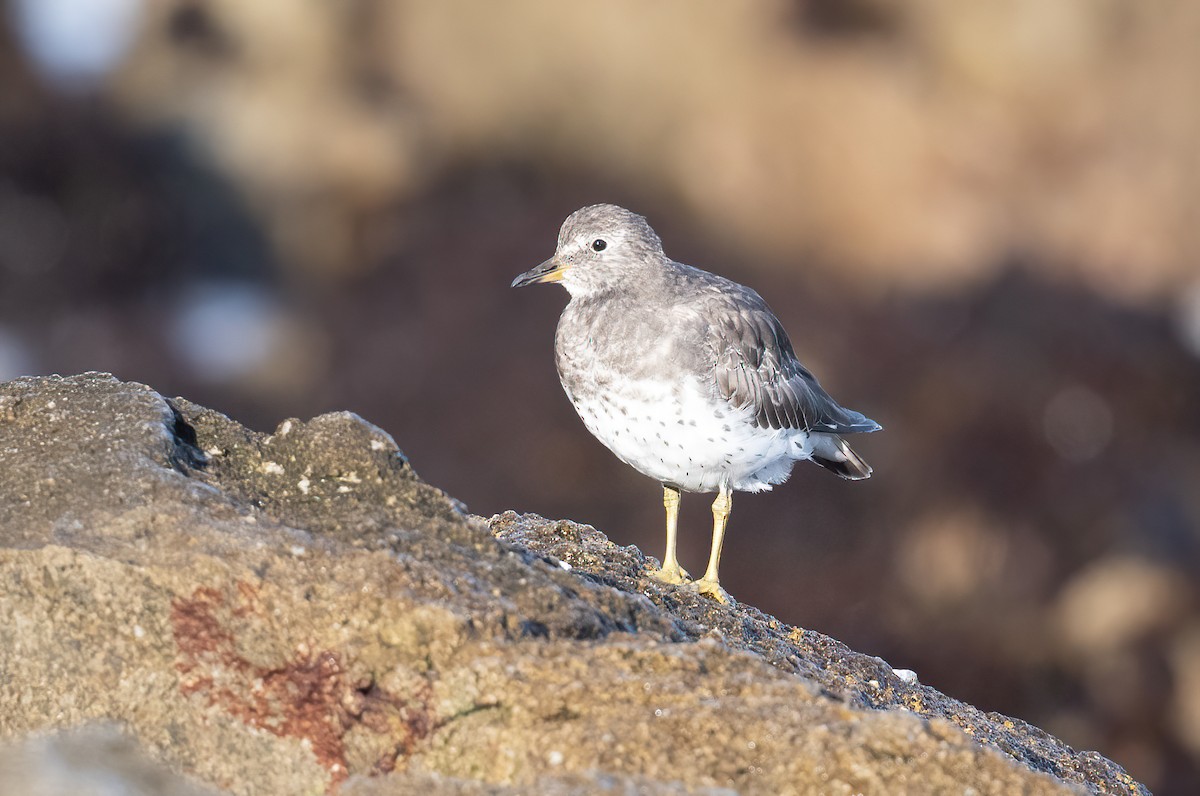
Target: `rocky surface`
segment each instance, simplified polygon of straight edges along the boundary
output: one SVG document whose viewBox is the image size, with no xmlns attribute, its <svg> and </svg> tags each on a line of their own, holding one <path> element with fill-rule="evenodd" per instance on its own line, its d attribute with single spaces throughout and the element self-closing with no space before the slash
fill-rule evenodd
<svg viewBox="0 0 1200 796">
<path fill-rule="evenodd" d="M 724 606 L 645 578 L 647 559 L 635 549 L 615 546 L 591 527 L 510 512 L 485 521 L 419 479 L 388 435 L 350 413 L 283 422 L 272 435 L 254 433 L 218 413 L 99 373 L 75 377 L 22 379 L 0 386 L 0 737 L 0 784 L 7 793 L 38 778 L 40 793 L 67 792 L 81 769 L 131 783 L 128 791 L 183 793 L 289 794 L 728 793 L 1145 793 L 1119 766 L 1095 754 L 1077 752 L 1029 725 L 955 701 L 813 631 L 788 627 L 745 605 Z"/>
</svg>

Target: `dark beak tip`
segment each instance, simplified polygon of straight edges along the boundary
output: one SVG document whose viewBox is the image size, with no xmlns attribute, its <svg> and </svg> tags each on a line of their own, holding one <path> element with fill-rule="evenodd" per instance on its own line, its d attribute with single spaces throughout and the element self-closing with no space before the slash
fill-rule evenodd
<svg viewBox="0 0 1200 796">
<path fill-rule="evenodd" d="M 543 281 L 543 277 L 559 268 L 559 264 L 554 258 L 550 258 L 532 269 L 521 274 L 514 278 L 510 286 L 514 288 L 523 287 Z"/>
</svg>

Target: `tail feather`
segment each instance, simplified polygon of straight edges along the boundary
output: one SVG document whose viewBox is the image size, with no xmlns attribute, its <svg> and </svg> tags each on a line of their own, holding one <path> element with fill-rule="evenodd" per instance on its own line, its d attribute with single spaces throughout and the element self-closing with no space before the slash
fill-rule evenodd
<svg viewBox="0 0 1200 796">
<path fill-rule="evenodd" d="M 873 468 L 860 456 L 839 436 L 832 434 L 820 434 L 820 439 L 813 447 L 811 461 L 833 472 L 842 478 L 850 480 L 862 480 L 870 477 Z"/>
</svg>

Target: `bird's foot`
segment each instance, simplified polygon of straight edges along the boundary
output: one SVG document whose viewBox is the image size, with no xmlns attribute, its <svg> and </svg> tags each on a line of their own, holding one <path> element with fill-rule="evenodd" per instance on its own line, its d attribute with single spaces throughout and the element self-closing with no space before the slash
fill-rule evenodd
<svg viewBox="0 0 1200 796">
<path fill-rule="evenodd" d="M 673 585 L 681 585 L 689 582 L 690 578 L 689 574 L 681 567 L 677 563 L 673 567 L 667 566 L 649 571 L 650 576 L 661 582 Z"/>
<path fill-rule="evenodd" d="M 734 602 L 733 598 L 721 587 L 717 581 L 702 578 L 692 582 L 690 586 L 696 590 L 699 594 L 704 595 L 724 605 L 728 605 Z"/>
</svg>

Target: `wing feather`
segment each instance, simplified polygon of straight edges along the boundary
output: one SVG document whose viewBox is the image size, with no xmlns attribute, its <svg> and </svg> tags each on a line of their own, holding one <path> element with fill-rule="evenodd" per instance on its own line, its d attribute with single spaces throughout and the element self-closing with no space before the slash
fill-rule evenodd
<svg viewBox="0 0 1200 796">
<path fill-rule="evenodd" d="M 880 425 L 859 413 L 842 407 L 827 394 L 816 379 L 799 361 L 781 324 L 755 291 L 730 282 L 721 290 L 706 294 L 702 312 L 708 323 L 710 344 L 715 361 L 714 380 L 719 394 L 736 407 L 751 409 L 757 426 L 778 429 L 783 428 L 832 433 L 854 433 L 880 430 Z"/>
</svg>

